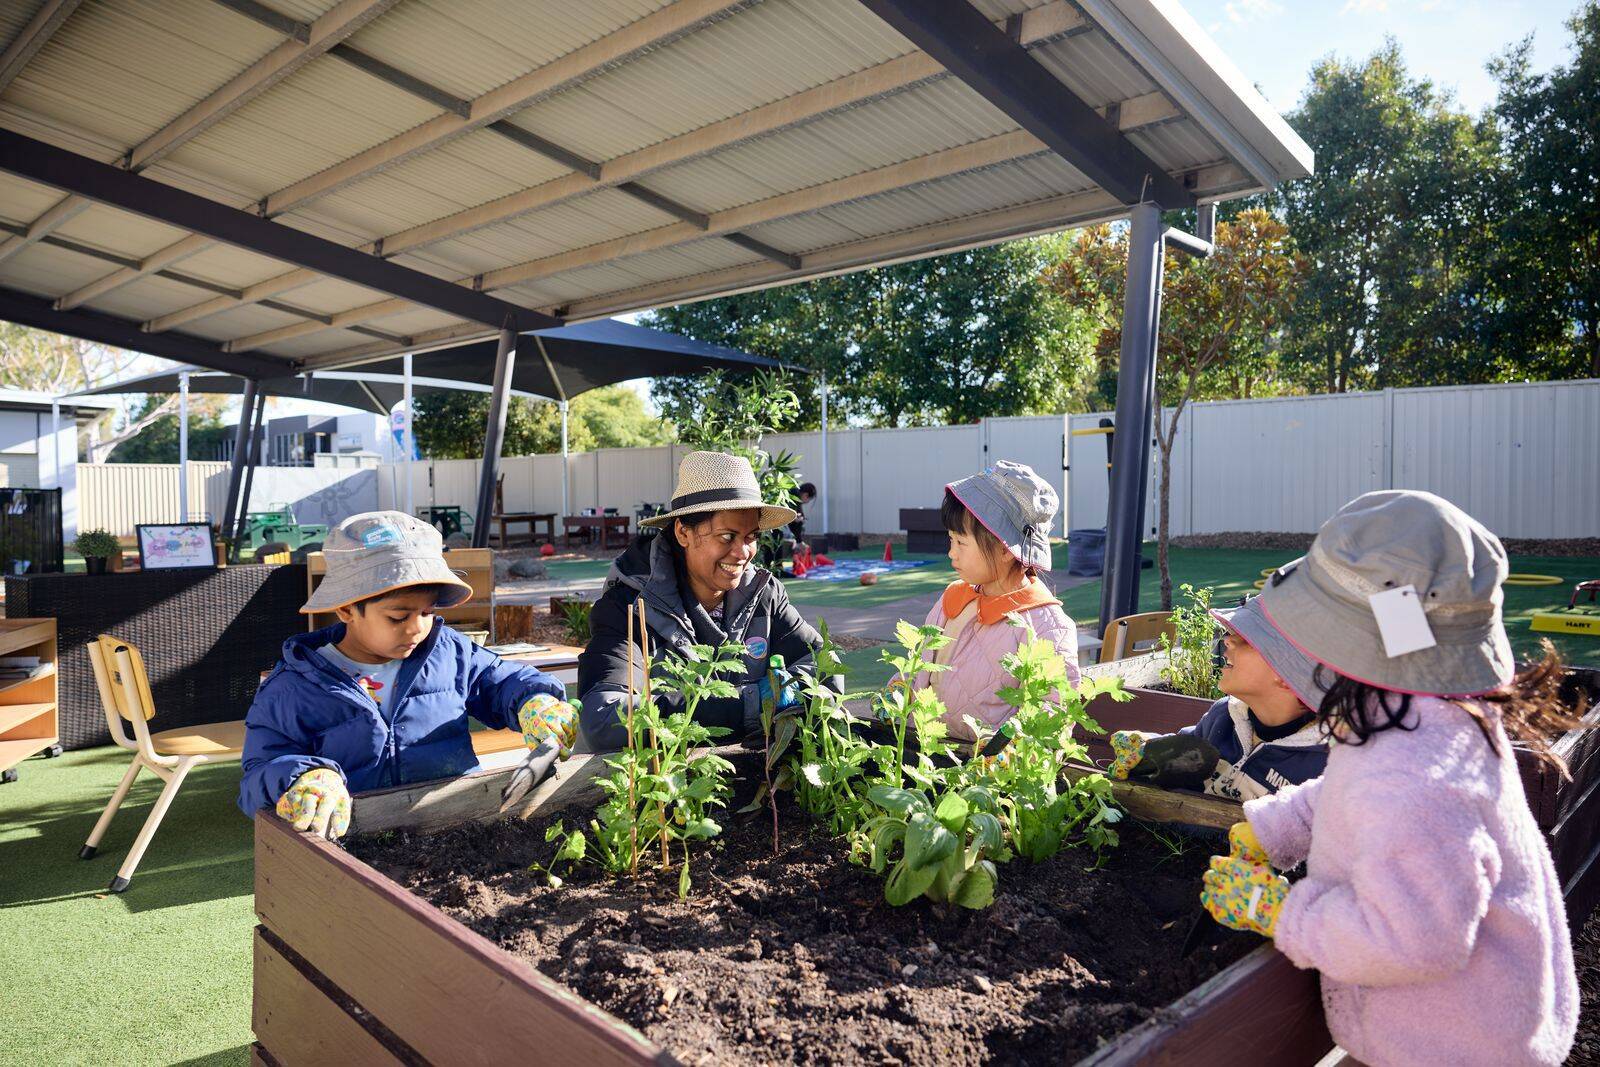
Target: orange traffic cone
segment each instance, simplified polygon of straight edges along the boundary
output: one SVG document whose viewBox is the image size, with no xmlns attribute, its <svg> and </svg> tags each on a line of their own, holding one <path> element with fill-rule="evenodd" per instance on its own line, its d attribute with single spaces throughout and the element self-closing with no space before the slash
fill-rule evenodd
<svg viewBox="0 0 1600 1067">
<path fill-rule="evenodd" d="M 799 578 L 804 577 L 808 569 L 803 555 L 796 555 L 793 560 L 792 573 L 795 578 Z"/>
<path fill-rule="evenodd" d="M 813 566 L 820 567 L 832 566 L 834 562 L 830 557 L 820 553 L 816 555 Z"/>
<path fill-rule="evenodd" d="M 883 562 L 893 562 L 892 542 L 886 542 L 883 557 Z"/>
</svg>

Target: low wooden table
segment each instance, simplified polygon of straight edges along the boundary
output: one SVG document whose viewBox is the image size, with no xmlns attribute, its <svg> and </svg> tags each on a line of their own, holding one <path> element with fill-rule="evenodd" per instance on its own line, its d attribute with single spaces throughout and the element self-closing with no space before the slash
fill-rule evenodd
<svg viewBox="0 0 1600 1067">
<path fill-rule="evenodd" d="M 530 541 L 536 543 L 539 539 L 539 526 L 545 527 L 544 540 L 553 544 L 555 540 L 555 513 L 544 513 L 526 512 L 497 514 L 492 517 L 498 528 L 499 545 L 503 548 L 509 545 L 508 526 L 523 523 L 527 524 Z"/>
<path fill-rule="evenodd" d="M 568 515 L 563 517 L 563 538 L 566 547 L 570 548 L 574 530 L 594 529 L 599 531 L 601 548 L 626 547 L 629 534 L 630 518 L 623 515 Z M 616 545 L 611 544 L 611 530 L 619 531 L 620 543 Z"/>
</svg>

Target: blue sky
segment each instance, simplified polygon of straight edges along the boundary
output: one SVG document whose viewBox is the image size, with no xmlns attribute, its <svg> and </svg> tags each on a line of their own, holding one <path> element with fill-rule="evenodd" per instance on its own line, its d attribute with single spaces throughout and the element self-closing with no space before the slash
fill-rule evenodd
<svg viewBox="0 0 1600 1067">
<path fill-rule="evenodd" d="M 1346 60 L 1367 57 L 1380 46 L 1387 34 L 1397 38 L 1412 73 L 1453 89 L 1462 106 L 1475 113 L 1494 100 L 1495 84 L 1483 66 L 1512 42 L 1534 33 L 1534 65 L 1540 71 L 1569 60 L 1564 22 L 1577 7 L 1573 0 L 1317 0 L 1184 0 L 1184 7 L 1281 113 L 1294 109 L 1306 87 L 1308 74 L 1315 62 L 1331 52 Z"/>
</svg>

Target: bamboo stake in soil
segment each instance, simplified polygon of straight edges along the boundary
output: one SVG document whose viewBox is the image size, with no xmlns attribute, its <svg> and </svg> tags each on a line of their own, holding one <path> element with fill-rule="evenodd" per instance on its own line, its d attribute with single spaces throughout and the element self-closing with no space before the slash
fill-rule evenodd
<svg viewBox="0 0 1600 1067">
<path fill-rule="evenodd" d="M 637 873 L 638 848 L 637 839 L 636 776 L 637 752 L 634 721 L 635 698 L 634 675 L 634 612 L 630 606 L 627 616 L 627 643 L 628 667 L 626 729 L 630 757 L 628 763 L 628 789 L 630 844 L 630 873 Z"/>
<path fill-rule="evenodd" d="M 646 620 L 645 605 L 641 599 L 636 601 L 639 613 L 639 626 L 641 637 L 644 662 L 643 699 L 645 703 L 650 703 L 652 696 L 652 683 L 650 673 L 650 647 Z M 670 869 L 668 826 L 664 801 L 658 801 L 658 808 L 660 827 L 662 862 L 663 870 Z M 650 743 L 652 753 L 652 774 L 660 776 L 660 756 L 655 728 L 651 726 Z"/>
</svg>

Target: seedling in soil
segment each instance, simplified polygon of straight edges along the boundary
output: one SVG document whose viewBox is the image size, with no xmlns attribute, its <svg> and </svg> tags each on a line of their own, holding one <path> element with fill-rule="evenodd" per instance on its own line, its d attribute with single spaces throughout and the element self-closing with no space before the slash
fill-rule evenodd
<svg viewBox="0 0 1600 1067">
<path fill-rule="evenodd" d="M 597 782 L 606 795 L 587 831 L 553 825 L 545 839 L 562 843 L 545 871 L 552 885 L 561 884 L 553 869 L 559 863 L 594 862 L 613 874 L 637 871 L 641 859 L 659 846 L 663 869 L 669 869 L 673 842 L 682 848 L 679 893 L 686 896 L 690 887 L 688 842 L 710 840 L 722 830 L 710 813 L 727 802 L 733 765 L 707 748 L 730 731 L 694 722 L 695 711 L 706 697 L 736 697 L 737 689 L 722 676 L 741 671 L 742 646 L 731 644 L 720 647 L 693 646 L 683 655 L 643 661 L 646 679 L 654 667 L 684 699 L 683 709 L 664 718 L 646 683 L 644 694 L 620 714 L 626 730 L 627 746 L 605 758 L 612 772 Z"/>
</svg>

